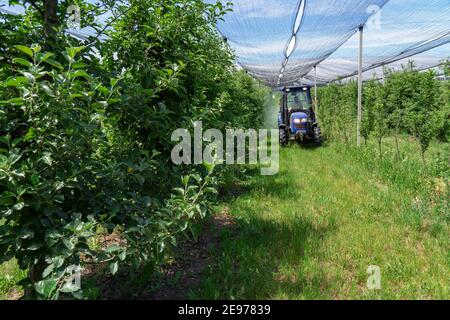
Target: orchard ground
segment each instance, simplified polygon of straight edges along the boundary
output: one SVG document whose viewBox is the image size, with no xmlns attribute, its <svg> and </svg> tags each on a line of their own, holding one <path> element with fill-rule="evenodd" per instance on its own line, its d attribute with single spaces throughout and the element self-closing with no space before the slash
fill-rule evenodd
<svg viewBox="0 0 450 320">
<path fill-rule="evenodd" d="M 135 288 L 138 297 L 211 299 L 450 299 L 449 284 L 450 275 L 448 216 L 437 220 L 430 216 L 423 216 L 414 209 L 417 194 L 408 185 L 391 181 L 383 176 L 381 167 L 376 170 L 370 170 L 354 157 L 356 151 L 338 144 L 332 144 L 319 148 L 292 146 L 280 151 L 280 173 L 272 177 L 249 173 L 249 178 L 232 180 L 225 186 L 221 204 L 215 209 L 222 222 L 216 227 L 207 229 L 205 237 L 180 247 L 174 259 L 183 260 L 173 272 L 166 272 L 166 281 L 147 286 Z M 13 260 L 0 266 L 0 298 L 15 299 L 20 297 L 20 288 L 13 284 L 26 274 L 19 270 Z M 417 142 L 408 137 L 402 137 L 400 146 L 406 158 L 420 166 L 421 162 Z M 379 266 L 381 271 L 381 290 L 367 289 L 368 268 L 372 265 Z M 427 162 L 431 163 L 440 154 L 447 154 L 449 145 L 435 142 L 427 153 Z M 394 152 L 395 144 L 391 137 L 384 142 L 385 153 Z M 184 251 L 191 253 L 195 261 L 183 258 Z M 377 150 L 376 142 L 371 140 L 367 149 Z M 127 288 L 128 293 L 134 288 Z"/>
</svg>

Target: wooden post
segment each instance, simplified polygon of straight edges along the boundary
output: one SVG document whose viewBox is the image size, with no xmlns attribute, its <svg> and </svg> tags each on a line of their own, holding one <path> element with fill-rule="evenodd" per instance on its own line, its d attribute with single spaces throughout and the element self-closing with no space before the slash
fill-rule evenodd
<svg viewBox="0 0 450 320">
<path fill-rule="evenodd" d="M 357 126 L 357 146 L 360 147 L 361 145 L 361 133 L 362 111 L 362 75 L 363 53 L 363 26 L 359 26 L 359 33 L 360 37 L 359 42 L 359 53 L 358 74 L 358 105 Z"/>
<path fill-rule="evenodd" d="M 317 75 L 316 70 L 316 66 L 314 66 L 314 109 L 315 109 L 314 111 L 316 115 L 316 120 L 318 123 L 318 108 L 317 91 L 317 78 L 316 80 Z"/>
</svg>

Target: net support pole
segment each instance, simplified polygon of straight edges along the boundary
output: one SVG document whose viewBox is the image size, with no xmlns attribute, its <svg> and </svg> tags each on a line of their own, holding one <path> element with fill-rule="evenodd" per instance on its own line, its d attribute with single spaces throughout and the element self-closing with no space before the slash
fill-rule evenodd
<svg viewBox="0 0 450 320">
<path fill-rule="evenodd" d="M 317 81 L 316 76 L 317 78 L 316 66 L 314 66 L 314 105 L 315 109 L 314 111 L 316 115 L 316 120 L 318 123 L 318 108 L 317 91 Z"/>
<path fill-rule="evenodd" d="M 359 26 L 359 52 L 358 73 L 358 100 L 357 102 L 358 106 L 357 123 L 357 146 L 360 147 L 361 145 L 361 133 L 362 111 L 362 74 L 363 52 L 363 26 Z"/>
</svg>

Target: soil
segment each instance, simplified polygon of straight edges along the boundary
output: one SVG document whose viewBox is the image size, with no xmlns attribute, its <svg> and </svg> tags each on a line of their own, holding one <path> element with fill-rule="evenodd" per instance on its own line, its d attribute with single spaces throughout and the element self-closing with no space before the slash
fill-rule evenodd
<svg viewBox="0 0 450 320">
<path fill-rule="evenodd" d="M 98 266 L 94 272 L 96 274 L 102 274 L 106 276 L 95 277 L 96 286 L 100 287 L 100 292 L 98 299 L 112 300 L 117 299 L 160 300 L 177 300 L 188 299 L 191 292 L 196 290 L 201 284 L 202 275 L 213 262 L 213 257 L 220 248 L 220 236 L 222 231 L 226 229 L 235 230 L 236 223 L 233 217 L 229 213 L 227 208 L 218 214 L 213 215 L 203 227 L 197 241 L 189 240 L 180 241 L 174 253 L 174 258 L 167 264 L 159 270 L 159 275 L 156 280 L 145 280 L 145 276 L 138 280 L 138 285 L 130 283 L 130 275 L 125 273 L 119 274 L 113 277 L 108 274 L 106 267 L 102 268 Z M 120 242 L 119 240 L 108 238 L 109 244 Z"/>
<path fill-rule="evenodd" d="M 200 286 L 203 272 L 211 265 L 214 252 L 220 249 L 220 234 L 223 229 L 236 227 L 234 219 L 225 209 L 221 214 L 213 216 L 202 232 L 197 242 L 185 242 L 180 248 L 180 256 L 178 260 L 171 265 L 165 268 L 163 285 L 148 297 L 153 300 L 178 300 L 188 298 L 189 293 Z M 172 283 L 175 278 L 177 283 Z"/>
</svg>

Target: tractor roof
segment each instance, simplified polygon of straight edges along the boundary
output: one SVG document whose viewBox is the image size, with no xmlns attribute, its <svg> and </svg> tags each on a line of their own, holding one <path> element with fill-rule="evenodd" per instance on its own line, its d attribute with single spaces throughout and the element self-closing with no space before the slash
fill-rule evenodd
<svg viewBox="0 0 450 320">
<path fill-rule="evenodd" d="M 304 85 L 306 86 L 287 87 L 283 88 L 282 91 L 285 92 L 290 92 L 303 91 L 307 91 L 311 89 L 311 86 Z"/>
</svg>

